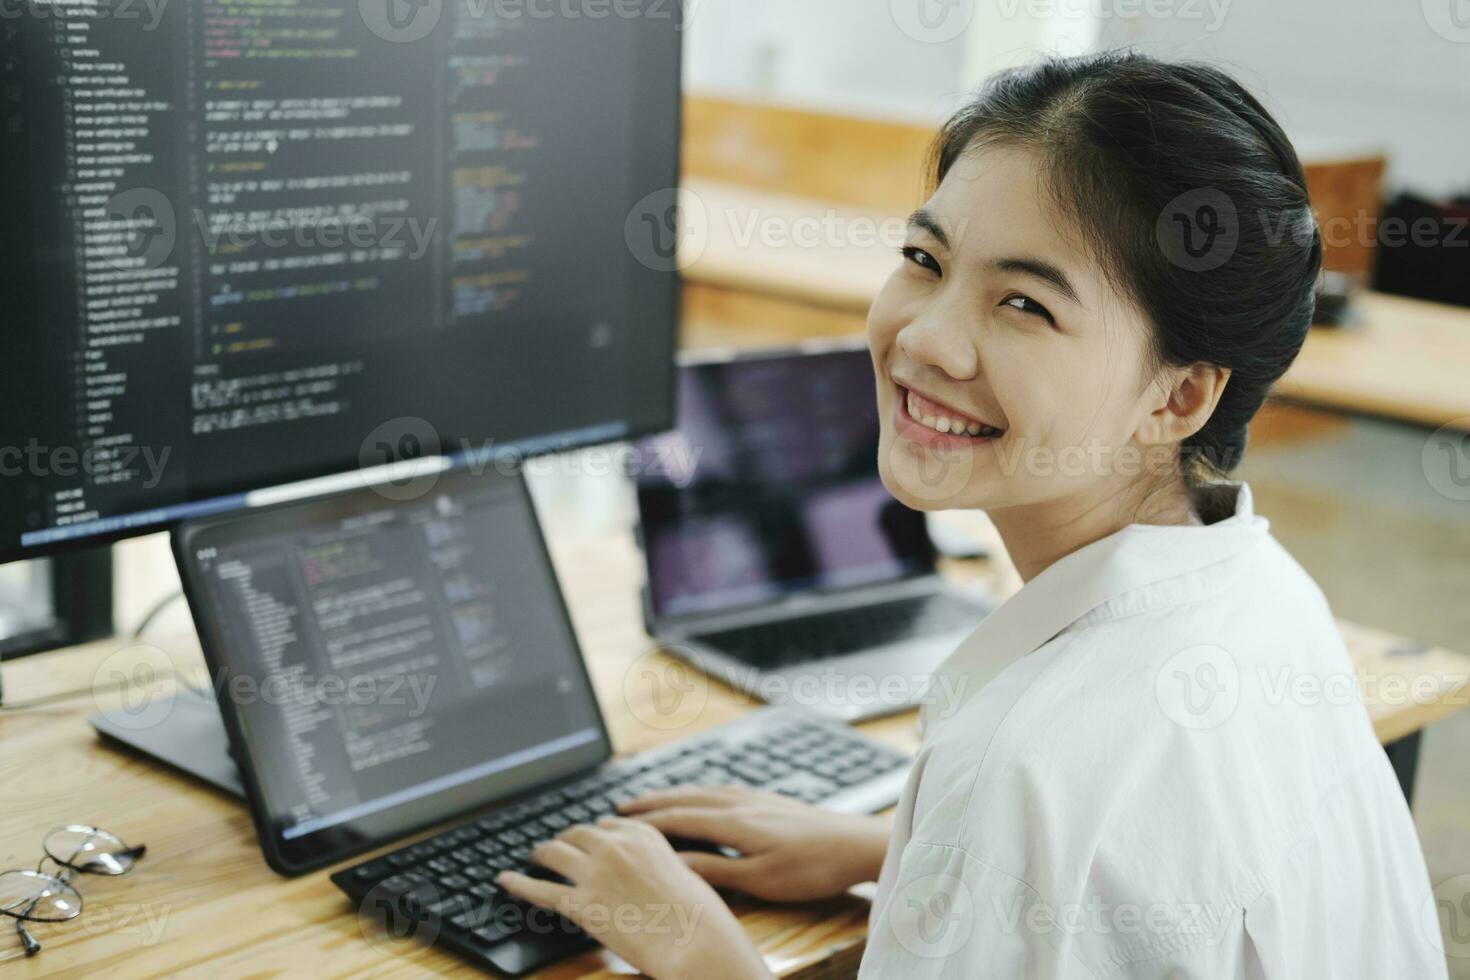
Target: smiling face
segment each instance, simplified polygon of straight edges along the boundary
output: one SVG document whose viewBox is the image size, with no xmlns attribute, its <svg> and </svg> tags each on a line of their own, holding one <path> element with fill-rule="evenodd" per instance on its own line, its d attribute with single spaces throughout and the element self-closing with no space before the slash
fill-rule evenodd
<svg viewBox="0 0 1470 980">
<path fill-rule="evenodd" d="M 872 306 L 868 323 L 882 423 L 880 466 L 888 490 L 909 506 L 921 509 L 1016 507 L 1071 499 L 1083 509 L 1175 467 L 1169 385 L 1152 364 L 1148 319 L 1113 284 L 1050 201 L 1038 157 L 1023 149 L 995 146 L 969 151 L 955 163 L 936 192 L 911 221 L 902 261 Z"/>
</svg>

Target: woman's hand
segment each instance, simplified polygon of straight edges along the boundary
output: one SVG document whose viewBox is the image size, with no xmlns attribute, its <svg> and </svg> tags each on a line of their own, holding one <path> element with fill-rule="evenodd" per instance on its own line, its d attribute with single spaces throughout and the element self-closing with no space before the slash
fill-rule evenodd
<svg viewBox="0 0 1470 980">
<path fill-rule="evenodd" d="M 653 793 L 623 805 L 620 812 L 647 823 L 669 836 L 699 839 L 736 850 L 742 855 L 736 858 L 700 853 L 680 854 L 689 867 L 715 887 L 735 889 L 761 899 L 792 902 L 832 897 L 856 884 L 877 878 L 887 848 L 891 826 L 886 818 L 840 814 L 804 804 L 777 794 L 735 787 L 672 789 Z"/>
<path fill-rule="evenodd" d="M 503 873 L 496 881 L 508 892 L 524 900 L 560 913 L 635 967 L 655 978 L 703 977 L 742 980 L 772 976 L 728 906 L 711 887 L 682 862 L 663 835 L 646 823 L 606 816 L 595 824 L 575 826 L 532 850 L 531 860 L 569 880 L 570 884 L 541 880 L 512 872 Z"/>
</svg>

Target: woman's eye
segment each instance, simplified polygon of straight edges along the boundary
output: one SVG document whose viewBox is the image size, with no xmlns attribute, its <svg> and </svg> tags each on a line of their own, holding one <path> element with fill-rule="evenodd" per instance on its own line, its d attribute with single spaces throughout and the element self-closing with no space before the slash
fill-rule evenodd
<svg viewBox="0 0 1470 980">
<path fill-rule="evenodd" d="M 933 256 L 921 249 L 913 246 L 907 246 L 901 249 L 901 253 L 904 259 L 938 275 L 943 273 L 940 266 Z"/>
<path fill-rule="evenodd" d="M 1002 305 L 1007 305 L 1026 313 L 1042 317 L 1049 323 L 1055 323 L 1054 319 L 1048 310 L 1043 306 L 1030 298 L 1023 295 L 1014 295 L 1003 300 Z"/>
</svg>

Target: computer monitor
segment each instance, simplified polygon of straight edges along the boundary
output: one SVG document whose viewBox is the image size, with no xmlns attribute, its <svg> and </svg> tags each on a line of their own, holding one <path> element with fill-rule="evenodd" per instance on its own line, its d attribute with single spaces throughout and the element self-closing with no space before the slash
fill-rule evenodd
<svg viewBox="0 0 1470 980">
<path fill-rule="evenodd" d="M 164 528 L 179 520 L 275 499 L 262 489 L 427 455 L 461 463 L 497 451 L 527 454 L 634 436 L 671 425 L 677 286 L 672 247 L 678 152 L 680 5 L 659 0 L 628 0 L 595 9 L 497 0 L 211 0 L 174 4 L 104 2 L 96 4 L 26 4 L 5 21 L 0 201 L 0 562 Z"/>
</svg>

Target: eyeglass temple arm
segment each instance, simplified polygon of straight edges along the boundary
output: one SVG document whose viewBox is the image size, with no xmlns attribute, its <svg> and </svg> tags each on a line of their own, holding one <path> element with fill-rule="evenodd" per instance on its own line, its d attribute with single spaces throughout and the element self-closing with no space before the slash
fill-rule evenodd
<svg viewBox="0 0 1470 980">
<path fill-rule="evenodd" d="M 16 918 L 16 930 L 23 944 L 27 958 L 34 955 L 41 950 L 41 945 L 31 934 L 25 926 L 25 920 Z"/>
</svg>

